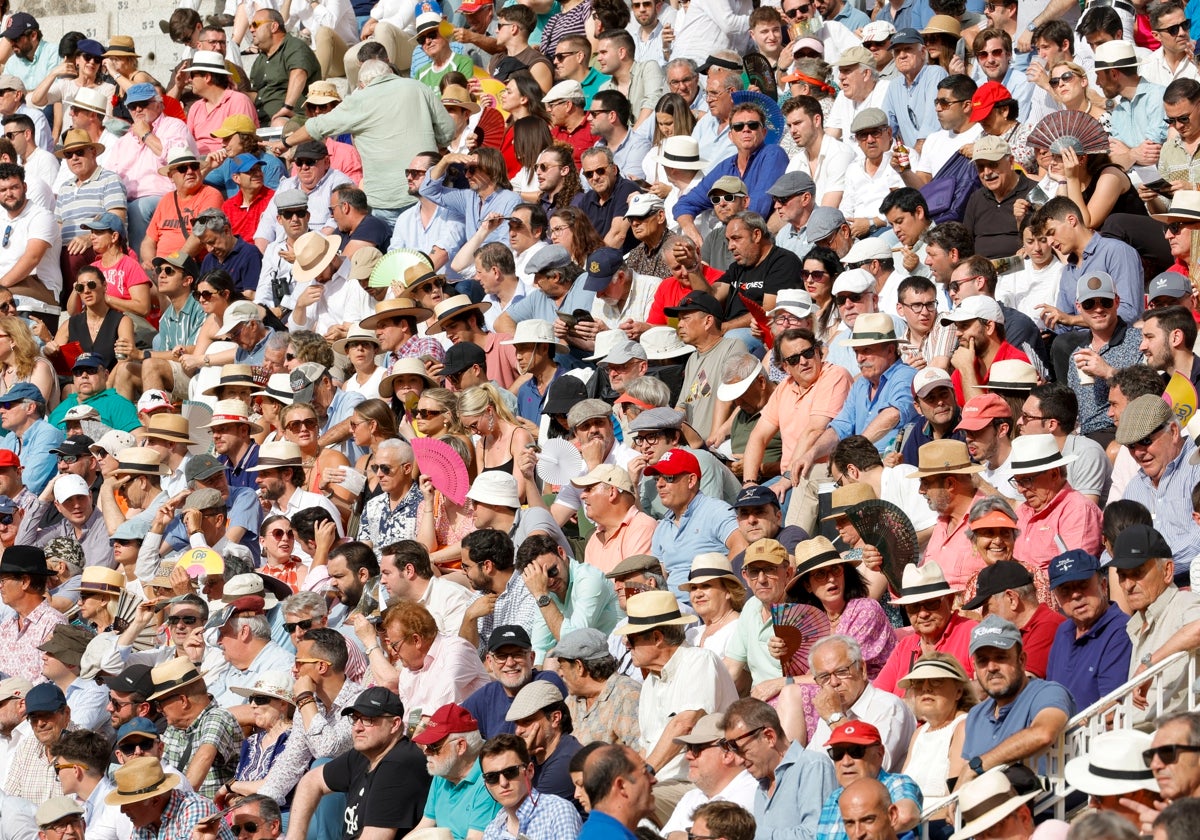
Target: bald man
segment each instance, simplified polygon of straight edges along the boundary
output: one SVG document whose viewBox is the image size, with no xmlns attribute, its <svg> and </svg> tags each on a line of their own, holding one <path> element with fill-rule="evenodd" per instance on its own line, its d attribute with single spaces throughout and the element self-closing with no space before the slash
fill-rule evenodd
<svg viewBox="0 0 1200 840">
<path fill-rule="evenodd" d="M 892 802 L 887 788 L 874 778 L 862 778 L 847 786 L 839 798 L 839 807 L 848 840 L 897 840 L 898 836 L 894 826 L 898 816 L 898 810 Z"/>
</svg>

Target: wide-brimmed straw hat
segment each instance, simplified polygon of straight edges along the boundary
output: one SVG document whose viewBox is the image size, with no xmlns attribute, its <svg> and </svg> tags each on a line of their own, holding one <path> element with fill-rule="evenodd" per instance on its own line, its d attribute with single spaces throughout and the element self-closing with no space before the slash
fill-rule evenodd
<svg viewBox="0 0 1200 840">
<path fill-rule="evenodd" d="M 127 761 L 113 772 L 115 788 L 105 796 L 105 804 L 112 806 L 119 806 L 149 799 L 174 789 L 180 784 L 181 778 L 178 774 L 165 772 L 158 758 L 151 756 L 138 756 Z"/>
<path fill-rule="evenodd" d="M 900 596 L 889 601 L 892 605 L 899 606 L 927 601 L 960 591 L 949 585 L 939 564 L 935 561 L 930 561 L 919 567 L 912 563 L 903 569 Z"/>
<path fill-rule="evenodd" d="M 682 613 L 678 600 L 670 591 L 651 590 L 636 594 L 629 598 L 626 605 L 627 621 L 613 630 L 614 635 L 628 635 L 647 632 L 657 627 L 675 625 L 687 625 L 697 622 L 698 616 Z"/>
</svg>

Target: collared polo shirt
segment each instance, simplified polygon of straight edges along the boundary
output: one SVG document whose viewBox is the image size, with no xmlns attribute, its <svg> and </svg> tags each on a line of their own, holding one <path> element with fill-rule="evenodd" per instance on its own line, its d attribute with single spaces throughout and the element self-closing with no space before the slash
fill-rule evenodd
<svg viewBox="0 0 1200 840">
<path fill-rule="evenodd" d="M 1049 653 L 1046 677 L 1065 687 L 1080 708 L 1087 708 L 1126 682 L 1131 654 L 1132 644 L 1126 629 L 1129 618 L 1115 602 L 1111 602 L 1106 610 L 1082 636 L 1078 635 L 1075 622 L 1067 620 L 1058 625 Z"/>
<path fill-rule="evenodd" d="M 912 393 L 912 382 L 916 374 L 916 369 L 898 360 L 881 375 L 879 384 L 872 396 L 870 381 L 861 376 L 852 384 L 846 401 L 842 409 L 830 424 L 840 439 L 862 433 L 881 411 L 888 408 L 896 408 L 900 414 L 899 420 L 892 431 L 882 436 L 874 445 L 882 453 L 888 449 L 895 437 L 896 431 L 911 422 L 916 414 Z"/>
<path fill-rule="evenodd" d="M 968 759 L 984 754 L 1009 737 L 1028 728 L 1039 713 L 1045 708 L 1056 708 L 1062 710 L 1068 717 L 1075 712 L 1075 701 L 1061 684 L 1033 677 L 1011 702 L 997 709 L 995 700 L 990 696 L 969 711 L 965 729 L 962 757 Z"/>
</svg>

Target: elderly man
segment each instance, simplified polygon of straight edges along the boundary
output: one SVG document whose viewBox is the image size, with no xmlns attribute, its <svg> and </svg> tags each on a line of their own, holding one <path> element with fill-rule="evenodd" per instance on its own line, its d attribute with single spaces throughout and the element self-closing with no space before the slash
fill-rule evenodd
<svg viewBox="0 0 1200 840">
<path fill-rule="evenodd" d="M 924 651 L 935 651 L 954 656 L 963 666 L 968 676 L 974 675 L 973 664 L 969 654 L 970 635 L 977 622 L 964 616 L 954 608 L 959 590 L 950 587 L 937 564 L 928 562 L 919 567 L 911 565 L 905 568 L 900 593 L 891 603 L 904 609 L 915 632 L 900 639 L 873 682 L 874 687 L 904 697 L 904 688 L 898 685 Z"/>
<path fill-rule="evenodd" d="M 543 101 L 550 115 L 552 137 L 558 142 L 569 145 L 576 168 L 581 167 L 581 154 L 594 145 L 596 140 L 587 113 L 585 91 L 578 81 L 564 78 L 547 91 Z M 581 50 L 569 50 L 564 42 L 559 52 L 565 58 L 555 58 L 556 62 L 566 62 L 566 56 L 574 57 Z M 583 72 L 600 79 L 604 78 L 597 71 L 576 61 L 571 61 Z"/>
<path fill-rule="evenodd" d="M 491 633 L 485 662 L 489 672 L 496 675 L 496 679 L 479 688 L 461 704 L 479 721 L 481 735 L 491 737 L 502 732 L 514 733 L 515 728 L 506 716 L 517 694 L 530 682 L 541 680 L 549 682 L 565 694 L 565 688 L 557 675 L 534 667 L 534 655 L 528 634 L 522 626 L 501 625 Z"/>
<path fill-rule="evenodd" d="M 224 821 L 220 820 L 217 806 L 207 797 L 199 793 L 180 789 L 180 776 L 174 773 L 166 773 L 160 760 L 153 756 L 139 756 L 128 761 L 113 773 L 115 788 L 105 796 L 104 803 L 111 807 L 119 807 L 132 823 L 135 838 L 191 837 L 202 821 L 215 820 L 216 836 L 219 840 L 232 840 L 235 836 Z"/>
<path fill-rule="evenodd" d="M 873 442 L 882 454 L 895 440 L 896 432 L 915 418 L 911 386 L 917 370 L 901 361 L 893 317 L 882 313 L 865 313 L 857 318 L 849 339 L 843 343 L 853 349 L 862 375 L 852 384 L 844 406 L 808 451 L 797 458 L 795 463 L 806 477 L 815 462 L 831 454 L 840 439 L 853 435 L 863 435 Z"/>
<path fill-rule="evenodd" d="M 661 830 L 668 840 L 685 840 L 689 830 L 693 828 L 693 814 L 698 807 L 710 802 L 723 802 L 734 803 L 749 811 L 753 811 L 757 789 L 757 782 L 744 767 L 741 758 L 723 746 L 724 732 L 721 726 L 723 714 L 713 713 L 701 718 L 688 734 L 676 737 L 676 741 L 683 745 L 688 767 L 688 778 L 697 786 L 682 797 L 673 813 Z"/>
<path fill-rule="evenodd" d="M 627 744 L 636 748 L 640 741 L 640 729 L 637 713 L 641 684 L 633 679 L 618 672 L 616 658 L 610 653 L 606 635 L 595 628 L 583 628 L 565 635 L 550 653 L 557 663 L 558 673 L 566 687 L 565 701 L 576 737 L 583 744 L 599 741 Z"/>
<path fill-rule="evenodd" d="M 388 607 L 380 619 L 379 626 L 387 634 L 383 640 L 395 659 L 394 669 L 397 673 L 397 693 L 410 709 L 437 709 L 447 704 L 460 702 L 488 682 L 488 676 L 479 660 L 475 647 L 459 636 L 440 633 L 432 616 L 422 605 L 411 601 L 400 601 Z M 372 672 L 377 680 L 390 684 L 392 679 L 391 669 L 382 667 L 377 658 Z"/>
<path fill-rule="evenodd" d="M 1131 640 L 1126 631 L 1128 617 L 1109 596 L 1107 577 L 1096 557 L 1075 549 L 1052 559 L 1049 570 L 1050 585 L 1060 606 L 1069 620 L 1059 623 L 1053 639 L 1046 668 L 1046 678 L 1065 686 L 1080 708 L 1086 708 L 1116 689 L 1124 682 L 1132 651 Z"/>
<path fill-rule="evenodd" d="M 735 628 L 726 643 L 723 662 L 730 675 L 739 686 L 752 686 L 754 696 L 767 700 L 775 698 L 787 683 L 778 658 L 772 655 L 764 641 L 773 626 L 771 607 L 789 601 L 787 589 L 793 577 L 793 570 L 787 548 L 774 539 L 764 538 L 754 541 L 745 551 L 741 569 L 742 576 L 753 596 L 745 602 Z"/>
<path fill-rule="evenodd" d="M 377 549 L 401 541 L 415 538 L 417 531 L 416 511 L 423 498 L 414 468 L 414 457 L 412 447 L 403 440 L 392 439 L 381 442 L 373 458 L 375 464 L 388 467 L 378 470 L 381 493 L 372 498 L 364 510 L 360 538 Z"/>
<path fill-rule="evenodd" d="M 659 497 L 668 512 L 656 527 L 650 552 L 663 560 L 672 589 L 676 591 L 685 580 L 695 554 L 711 551 L 733 555 L 746 548 L 746 540 L 738 530 L 735 516 L 727 502 L 706 496 L 700 492 L 701 471 L 696 457 L 685 449 L 671 449 L 645 471 L 647 475 L 654 477 Z"/>
<path fill-rule="evenodd" d="M 690 787 L 681 747 L 674 739 L 690 730 L 705 714 L 723 711 L 738 698 L 733 681 L 715 654 L 705 648 L 686 645 L 684 628 L 695 621 L 695 616 L 682 613 L 675 597 L 669 592 L 646 591 L 629 598 L 626 604 L 627 622 L 613 632 L 626 637 L 634 665 L 646 673 L 639 701 L 639 719 L 641 726 L 641 753 L 656 775 L 655 811 L 660 824 L 668 819 L 681 797 Z"/>
<path fill-rule="evenodd" d="M 251 298 L 256 290 L 262 267 L 262 254 L 235 231 L 230 218 L 220 207 L 205 210 L 197 215 L 192 225 L 191 235 L 197 239 L 206 252 L 200 266 L 202 275 L 217 269 L 222 269 L 230 274 L 235 283 L 235 289 L 239 296 Z"/>
<path fill-rule="evenodd" d="M 1097 505 L 1086 498 L 1068 483 L 1066 467 L 1075 458 L 1061 453 L 1052 435 L 1021 435 L 1013 442 L 1010 463 L 1011 480 L 1025 500 L 1017 508 L 1019 534 L 1013 555 L 1024 563 L 1046 569 L 1052 559 L 1063 551 L 1078 548 L 1093 554 L 1099 554 L 1101 513 Z"/>
<path fill-rule="evenodd" d="M 607 574 L 623 560 L 632 555 L 649 553 L 657 521 L 639 509 L 633 483 L 628 472 L 615 465 L 602 464 L 580 478 L 572 479 L 572 485 L 578 487 L 587 518 L 596 525 L 595 530 L 585 546 L 584 557 L 586 563 Z"/>
<path fill-rule="evenodd" d="M 637 240 L 632 234 L 630 221 L 624 217 L 631 197 L 641 189 L 633 180 L 623 175 L 614 160 L 612 150 L 605 146 L 594 146 L 582 153 L 581 174 L 586 176 L 589 190 L 575 196 L 570 203 L 585 214 L 601 236 L 605 245 L 626 252 L 636 246 Z"/>
<path fill-rule="evenodd" d="M 125 191 L 117 174 L 100 166 L 96 157 L 105 147 L 93 141 L 86 131 L 72 128 L 55 151 L 55 155 L 66 163 L 54 208 L 55 219 L 62 225 L 63 264 L 69 276 L 75 276 L 79 268 L 96 260 L 89 234 L 81 225 L 108 211 L 125 220 L 127 215 Z"/>
<path fill-rule="evenodd" d="M 833 763 L 824 751 L 806 749 L 801 741 L 788 740 L 775 709 L 757 698 L 745 698 L 732 703 L 720 723 L 725 736 L 721 747 L 741 758 L 747 772 L 757 780 L 758 784 L 753 810 L 760 837 L 785 836 L 811 840 L 817 839 L 821 805 L 837 785 Z"/>
<path fill-rule="evenodd" d="M 450 703 L 438 708 L 421 731 L 413 736 L 413 742 L 422 748 L 426 756 L 426 765 L 432 781 L 423 816 L 415 829 L 447 828 L 456 840 L 478 840 L 499 809 L 499 805 L 488 795 L 478 760 L 484 745 L 477 723 L 470 713 L 457 704 Z"/>
<path fill-rule="evenodd" d="M 1064 616 L 1039 602 L 1032 575 L 1027 567 L 1013 560 L 999 560 L 978 572 L 976 596 L 962 606 L 971 611 L 979 610 L 984 617 L 994 614 L 1020 629 L 1027 673 L 1045 679 L 1050 649 L 1059 625 L 1066 621 Z"/>
<path fill-rule="evenodd" d="M 63 693 L 54 683 L 41 683 L 28 690 L 24 702 L 24 716 L 33 735 L 24 738 L 16 748 L 11 759 L 4 790 L 11 795 L 41 803 L 48 797 L 62 794 L 62 787 L 55 768 L 56 762 L 50 752 L 51 747 L 57 742 L 64 731 L 71 727 L 71 712 Z"/>
<path fill-rule="evenodd" d="M 1163 801 L 1171 803 L 1183 800 L 1194 800 L 1200 792 L 1200 716 L 1193 712 L 1170 715 L 1158 720 L 1149 751 L 1151 758 L 1149 764 Z M 1143 810 L 1143 819 L 1153 820 L 1158 810 L 1151 807 Z"/>
<path fill-rule="evenodd" d="M 890 116 L 892 130 L 902 141 L 903 145 L 920 152 L 927 137 L 939 129 L 939 121 L 934 103 L 939 82 L 948 75 L 940 66 L 930 64 L 921 34 L 913 28 L 903 28 L 892 37 L 891 44 L 897 76 L 892 80 L 880 107 Z"/>
<path fill-rule="evenodd" d="M 923 798 L 920 788 L 910 776 L 883 770 L 884 748 L 878 729 L 869 722 L 856 720 L 842 721 L 834 730 L 825 745 L 835 767 L 835 773 L 839 787 L 829 794 L 823 805 L 818 832 L 819 836 L 831 840 L 849 840 L 839 809 L 839 801 L 845 789 L 860 779 L 876 780 L 886 786 L 896 813 L 890 824 L 898 831 L 907 831 L 917 826 L 920 821 Z"/>
<path fill-rule="evenodd" d="M 297 170 L 296 174 L 280 180 L 276 194 L 265 208 L 254 236 L 254 244 L 263 252 L 270 243 L 285 238 L 285 229 L 279 217 L 285 206 L 297 211 L 304 205 L 308 211 L 304 221 L 307 230 L 331 234 L 337 228 L 329 209 L 332 199 L 332 190 L 339 185 L 352 183 L 350 177 L 340 170 L 332 168 L 328 149 L 321 142 L 309 141 L 298 145 L 292 154 Z"/>
<path fill-rule="evenodd" d="M 213 680 L 209 688 L 219 704 L 227 709 L 239 706 L 237 717 L 252 723 L 252 710 L 242 706 L 244 695 L 234 689 L 247 689 L 269 672 L 289 672 L 295 659 L 290 652 L 271 640 L 271 624 L 265 613 L 265 600 L 260 596 L 245 596 L 236 599 L 209 620 L 207 628 L 217 630 L 217 645 L 222 651 L 229 667 Z"/>
<path fill-rule="evenodd" d="M 628 473 L 635 481 L 641 508 L 652 516 L 661 517 L 667 511 L 657 493 L 655 479 L 645 471 L 656 463 L 671 449 L 681 449 L 689 452 L 696 458 L 701 470 L 700 492 L 708 497 L 732 503 L 739 493 L 740 487 L 737 478 L 723 462 L 705 448 L 686 446 L 689 435 L 694 441 L 696 436 L 693 430 L 685 427 L 683 415 L 674 409 L 657 407 L 643 410 L 629 423 L 627 431 L 632 433 L 632 445 L 640 454 L 628 464 Z"/>
<path fill-rule="evenodd" d="M 967 763 L 958 780 L 961 785 L 993 768 L 1027 759 L 1055 742 L 1076 708 L 1072 696 L 1059 684 L 1030 677 L 1025 670 L 1026 659 L 1019 630 L 1010 622 L 992 614 L 972 631 L 970 651 L 978 684 L 988 697 L 970 710 L 966 723 L 962 754 Z"/>
<path fill-rule="evenodd" d="M 856 117 L 868 109 L 880 110 L 891 82 L 881 79 L 871 51 L 865 47 L 859 48 L 852 47 L 843 51 L 835 64 L 840 91 L 837 96 L 824 126 L 826 133 L 837 139 L 849 142 L 854 131 L 852 125 Z"/>
<path fill-rule="evenodd" d="M 910 475 L 919 480 L 920 492 L 938 518 L 926 547 L 922 563 L 937 562 L 951 586 L 962 587 L 985 565 L 975 554 L 968 533 L 968 515 L 979 493 L 977 475 L 984 469 L 983 465 L 972 463 L 967 443 L 955 440 L 938 440 L 925 444 L 918 452 L 918 470 Z"/>
</svg>

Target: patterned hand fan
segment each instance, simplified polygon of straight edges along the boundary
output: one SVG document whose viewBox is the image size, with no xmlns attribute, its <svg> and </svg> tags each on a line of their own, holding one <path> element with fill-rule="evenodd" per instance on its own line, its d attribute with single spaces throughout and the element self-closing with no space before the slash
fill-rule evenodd
<svg viewBox="0 0 1200 840">
<path fill-rule="evenodd" d="M 1059 154 L 1067 147 L 1073 148 L 1077 154 L 1091 154 L 1108 153 L 1110 149 L 1110 138 L 1099 121 L 1085 112 L 1070 110 L 1061 110 L 1050 113 L 1035 126 L 1028 138 L 1029 145 L 1041 149 L 1046 149 L 1053 154 Z"/>
<path fill-rule="evenodd" d="M 751 85 L 757 86 L 762 93 L 774 100 L 778 99 L 778 90 L 776 82 L 776 74 L 769 61 L 763 54 L 754 52 L 745 55 L 743 59 L 743 69 Z"/>
<path fill-rule="evenodd" d="M 460 506 L 466 502 L 466 495 L 470 486 L 470 480 L 466 466 L 456 451 L 448 444 L 443 441 L 431 438 L 414 438 L 411 442 L 417 463 L 421 473 L 428 476 L 435 489 L 441 492 L 449 500 Z"/>
<path fill-rule="evenodd" d="M 749 102 L 753 102 L 762 107 L 767 116 L 767 135 L 765 141 L 766 145 L 774 145 L 780 142 L 785 124 L 785 118 L 775 99 L 763 93 L 755 91 L 736 91 L 731 95 L 735 106 Z"/>
<path fill-rule="evenodd" d="M 788 657 L 782 662 L 784 676 L 798 676 L 807 673 L 809 669 L 808 659 L 809 653 L 816 642 L 831 634 L 831 626 L 827 616 L 822 610 L 807 604 L 786 603 L 771 605 L 770 609 L 774 626 L 774 634 L 785 642 Z"/>
<path fill-rule="evenodd" d="M 181 407 L 181 414 L 187 419 L 189 434 L 194 443 L 188 446 L 188 450 L 191 455 L 196 455 L 211 452 L 213 443 L 212 430 L 204 427 L 212 421 L 212 408 L 208 403 L 192 400 L 185 400 Z"/>
<path fill-rule="evenodd" d="M 846 514 L 864 542 L 873 546 L 883 555 L 882 570 L 894 592 L 901 592 L 903 569 L 918 559 L 918 546 L 916 532 L 908 516 L 897 506 L 884 500 L 872 499 L 860 503 L 848 509 Z"/>
</svg>

